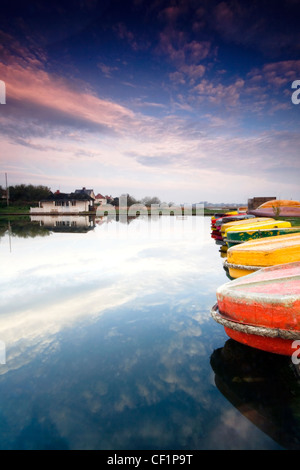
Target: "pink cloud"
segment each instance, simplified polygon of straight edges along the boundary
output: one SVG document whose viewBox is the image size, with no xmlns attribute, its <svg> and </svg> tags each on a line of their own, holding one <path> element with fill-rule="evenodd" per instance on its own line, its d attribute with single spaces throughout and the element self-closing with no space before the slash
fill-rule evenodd
<svg viewBox="0 0 300 470">
<path fill-rule="evenodd" d="M 186 44 L 185 43 L 184 50 L 185 54 L 188 61 L 193 64 L 198 63 L 204 59 L 208 57 L 208 56 L 211 51 L 211 43 L 208 41 L 201 41 L 201 42 L 193 40 L 193 41 Z"/>
<path fill-rule="evenodd" d="M 190 85 L 194 85 L 196 81 L 202 78 L 206 71 L 206 66 L 201 62 L 209 56 L 211 52 L 211 44 L 207 41 L 194 41 L 188 42 L 185 33 L 176 32 L 176 30 L 166 30 L 160 34 L 160 44 L 158 50 L 159 53 L 167 56 L 170 61 L 174 66 L 176 70 L 170 74 L 170 79 L 177 84 L 189 83 Z"/>
<path fill-rule="evenodd" d="M 291 95 L 291 83 L 300 76 L 300 60 L 289 60 L 269 63 L 260 68 L 256 68 L 248 72 L 245 89 L 245 94 L 251 97 L 253 104 L 253 110 L 260 111 L 268 105 L 272 112 L 288 109 L 290 106 L 290 100 L 288 96 Z M 281 102 L 283 94 L 287 98 L 285 102 Z"/>
<path fill-rule="evenodd" d="M 67 80 L 57 76 L 52 75 L 44 70 L 43 65 L 37 58 L 35 62 L 30 60 L 26 64 L 22 58 L 22 61 L 16 59 L 7 64 L 0 63 L 0 75 L 2 80 L 6 83 L 7 97 L 7 106 L 12 102 L 17 103 L 25 109 L 29 119 L 32 110 L 45 116 L 48 110 L 49 115 L 59 116 L 63 116 L 65 120 L 74 119 L 84 122 L 88 125 L 99 126 L 116 131 L 122 131 L 123 127 L 128 125 L 128 120 L 134 120 L 134 113 L 127 108 L 113 102 L 99 98 L 91 91 L 85 88 L 82 84 L 78 83 L 71 85 Z"/>
<path fill-rule="evenodd" d="M 170 60 L 176 64 L 181 64 L 185 62 L 185 53 L 183 47 L 186 41 L 185 34 L 180 32 L 172 31 L 165 31 L 161 32 L 159 37 L 160 43 L 158 48 L 158 52 L 167 56 Z"/>
<path fill-rule="evenodd" d="M 190 80 L 190 84 L 194 84 L 197 80 L 203 77 L 205 73 L 206 67 L 202 65 L 188 65 L 184 64 L 179 68 L 180 72 L 181 72 L 187 76 Z"/>
<path fill-rule="evenodd" d="M 212 103 L 219 104 L 226 103 L 227 105 L 234 106 L 238 103 L 240 96 L 245 84 L 244 80 L 238 78 L 233 84 L 225 86 L 220 83 L 215 85 L 204 78 L 198 85 L 194 87 L 194 91 L 196 92 L 199 99 L 202 100 L 206 99 Z"/>
<path fill-rule="evenodd" d="M 281 86 L 293 81 L 294 79 L 299 78 L 300 72 L 300 60 L 291 60 L 287 61 L 283 61 L 274 63 L 267 64 L 262 68 L 262 73 L 267 82 L 273 86 L 277 87 L 281 87 Z"/>
<path fill-rule="evenodd" d="M 261 83 L 267 85 L 271 85 L 276 87 L 280 87 L 290 82 L 299 77 L 300 73 L 300 60 L 290 60 L 286 61 L 273 62 L 266 64 L 260 69 L 255 69 L 251 71 L 248 75 L 249 79 L 252 83 Z"/>
<path fill-rule="evenodd" d="M 98 67 L 104 75 L 106 77 L 110 79 L 113 73 L 114 72 L 119 70 L 118 67 L 114 66 L 109 66 L 103 63 L 99 63 L 98 66 Z"/>
</svg>

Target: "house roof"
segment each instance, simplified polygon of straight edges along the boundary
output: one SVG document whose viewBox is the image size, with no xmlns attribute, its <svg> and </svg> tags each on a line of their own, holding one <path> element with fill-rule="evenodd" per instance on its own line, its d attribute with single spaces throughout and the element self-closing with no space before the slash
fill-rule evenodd
<svg viewBox="0 0 300 470">
<path fill-rule="evenodd" d="M 99 193 L 99 194 L 96 195 L 96 199 L 105 199 L 105 196 L 104 196 Z"/>
<path fill-rule="evenodd" d="M 77 192 L 73 193 L 62 193 L 60 192 L 52 194 L 48 197 L 42 200 L 41 202 L 60 201 L 68 201 L 72 200 L 81 201 L 93 201 L 94 199 L 90 196 L 84 192 L 75 193 Z"/>
<path fill-rule="evenodd" d="M 93 194 L 94 196 L 94 192 L 93 189 L 89 189 L 83 188 L 79 190 L 75 190 L 75 194 L 79 194 L 83 193 L 84 194 L 88 194 L 91 198 Z"/>
</svg>

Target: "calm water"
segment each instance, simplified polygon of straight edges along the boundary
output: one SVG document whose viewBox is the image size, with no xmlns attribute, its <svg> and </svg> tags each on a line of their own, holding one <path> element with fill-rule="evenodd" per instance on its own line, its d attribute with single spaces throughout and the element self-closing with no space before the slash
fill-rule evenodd
<svg viewBox="0 0 300 470">
<path fill-rule="evenodd" d="M 86 219 L 38 219 L 30 224 L 25 221 L 0 221 L 0 253 L 1 259 L 0 292 L 0 354 L 0 449 L 87 449 L 126 450 L 262 449 L 300 448 L 300 384 L 289 359 L 252 350 L 229 340 L 222 328 L 211 319 L 210 309 L 215 302 L 217 286 L 229 281 L 223 268 L 219 248 L 210 237 L 210 218 L 192 217 L 185 219 L 162 217 L 155 220 L 138 218 L 127 224 L 105 219 L 93 221 Z"/>
</svg>

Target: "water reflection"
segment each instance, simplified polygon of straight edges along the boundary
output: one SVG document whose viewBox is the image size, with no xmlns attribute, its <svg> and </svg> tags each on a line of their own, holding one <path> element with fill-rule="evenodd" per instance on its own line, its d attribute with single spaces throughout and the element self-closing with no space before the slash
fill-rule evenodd
<svg viewBox="0 0 300 470">
<path fill-rule="evenodd" d="M 79 215 L 71 216 L 60 216 L 54 215 L 44 216 L 30 216 L 12 218 L 0 217 L 0 238 L 9 235 L 10 237 L 29 238 L 48 236 L 53 232 L 60 233 L 87 233 L 93 230 L 97 227 L 113 224 L 115 222 L 128 225 L 138 218 L 141 220 L 144 217 L 129 217 L 123 218 L 107 216 L 98 216 L 100 217 Z"/>
<path fill-rule="evenodd" d="M 223 345 L 227 338 L 223 329 L 211 319 L 210 310 L 215 301 L 216 288 L 226 280 L 221 257 L 210 237 L 209 218 L 196 225 L 195 218 L 180 219 L 175 217 L 151 219 L 135 218 L 125 224 L 105 218 L 80 219 L 80 225 L 55 225 L 63 219 L 31 221 L 28 230 L 41 230 L 41 236 L 13 237 L 13 251 L 7 250 L 9 235 L 7 228 L 0 245 L 1 260 L 5 269 L 0 272 L 0 339 L 6 346 L 6 364 L 0 364 L 0 448 L 145 449 L 279 448 L 277 444 L 250 422 L 246 424 L 234 407 L 223 396 L 215 385 L 210 360 L 213 351 Z M 232 425 L 244 431 L 232 437 Z M 44 236 L 44 230 L 52 236 Z M 27 224 L 20 220 L 20 226 Z"/>
<path fill-rule="evenodd" d="M 279 356 L 254 349 L 238 343 L 232 340 L 228 340 L 223 347 L 215 351 L 211 357 L 211 365 L 215 373 L 215 383 L 222 394 L 248 419 L 264 432 L 286 449 L 300 449 L 300 374 L 289 358 L 284 356 Z"/>
<path fill-rule="evenodd" d="M 227 245 L 225 242 L 218 240 L 214 240 L 215 243 L 219 248 L 220 257 L 225 261 L 227 257 L 228 246 Z M 223 263 L 223 269 L 225 272 L 226 276 L 229 280 L 233 280 L 235 279 L 231 277 L 229 272 L 229 268 L 227 267 L 225 263 Z"/>
<path fill-rule="evenodd" d="M 53 216 L 30 216 L 31 223 L 35 223 L 44 228 L 54 232 L 58 232 L 81 233 L 85 233 L 89 231 L 89 230 L 93 230 L 96 224 L 95 217 L 87 216 Z"/>
<path fill-rule="evenodd" d="M 86 218 L 80 219 L 81 225 L 84 221 L 84 230 L 79 238 L 71 232 L 65 235 L 60 230 L 48 238 L 41 237 L 24 244 L 21 239 L 14 243 L 13 257 L 4 257 L 8 253 L 3 252 L 1 257 L 7 269 L 2 273 L 0 286 L 1 308 L 0 339 L 5 339 L 7 345 L 30 342 L 31 346 L 28 350 L 28 362 L 34 352 L 42 351 L 50 338 L 79 321 L 98 318 L 106 311 L 134 301 L 143 308 L 146 297 L 148 305 L 152 303 L 159 304 L 161 292 L 173 304 L 176 297 L 184 292 L 188 278 L 193 282 L 198 271 L 191 258 L 189 249 L 182 246 L 183 242 L 171 243 L 141 239 L 136 236 L 141 227 L 139 222 L 131 233 L 132 237 L 126 237 L 117 243 L 111 238 L 114 231 L 104 232 L 102 222 L 106 223 L 106 219 L 98 219 L 95 223 Z M 27 359 L 23 348 L 14 348 L 11 352 L 7 367 L 19 368 Z M 51 219 L 52 226 L 61 225 L 62 218 Z M 45 219 L 41 228 L 48 230 L 45 225 L 51 223 Z M 96 230 L 85 232 L 91 223 Z M 34 228 L 39 227 L 36 221 L 32 221 Z M 31 233 L 32 225 L 27 229 Z M 7 369 L 2 368 L 0 374 Z M 180 297 L 179 304 L 183 301 Z M 20 221 L 22 228 L 24 223 Z M 114 229 L 114 225 L 108 227 Z M 73 226 L 69 223 L 68 228 Z"/>
<path fill-rule="evenodd" d="M 32 222 L 29 217 L 20 217 L 13 219 L 2 217 L 0 217 L 0 238 L 4 237 L 7 235 L 10 237 L 27 238 L 31 238 L 48 236 L 50 234 L 49 230 L 42 225 L 37 222 Z"/>
</svg>

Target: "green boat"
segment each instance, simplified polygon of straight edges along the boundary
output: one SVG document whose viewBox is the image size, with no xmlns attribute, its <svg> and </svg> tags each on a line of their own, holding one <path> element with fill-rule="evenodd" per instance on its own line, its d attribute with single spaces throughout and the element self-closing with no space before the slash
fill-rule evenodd
<svg viewBox="0 0 300 470">
<path fill-rule="evenodd" d="M 280 228 L 253 230 L 241 231 L 234 231 L 228 232 L 228 236 L 224 240 L 229 248 L 238 244 L 243 243 L 247 241 L 252 240 L 268 237 L 272 237 L 276 236 L 285 235 L 296 233 L 300 233 L 300 226 L 294 226 L 290 227 Z"/>
</svg>

